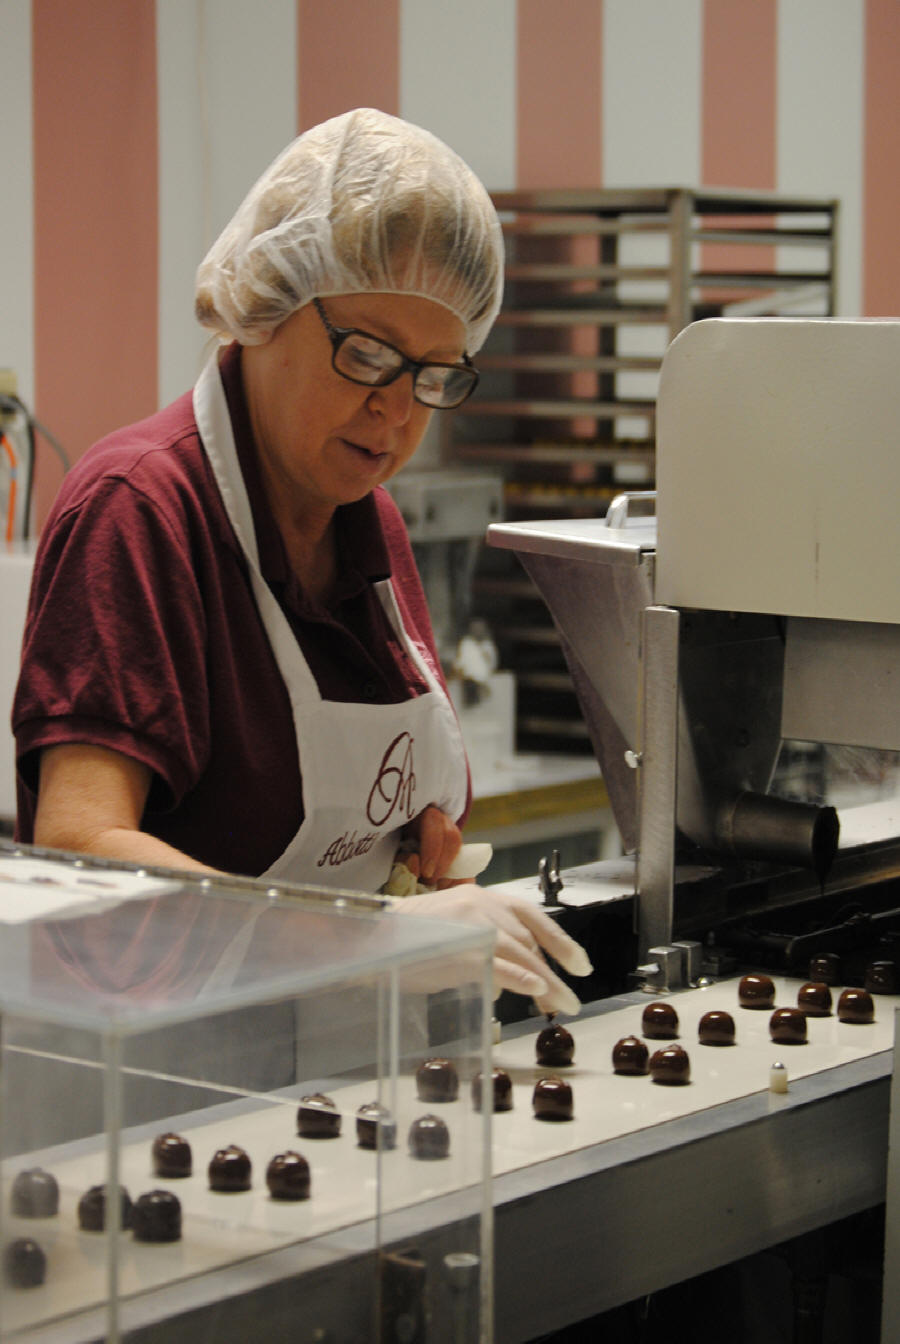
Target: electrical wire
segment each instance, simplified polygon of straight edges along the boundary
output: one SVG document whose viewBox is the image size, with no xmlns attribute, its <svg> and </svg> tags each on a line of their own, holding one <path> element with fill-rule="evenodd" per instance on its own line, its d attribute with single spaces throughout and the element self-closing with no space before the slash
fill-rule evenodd
<svg viewBox="0 0 900 1344">
<path fill-rule="evenodd" d="M 0 446 L 6 453 L 10 467 L 9 490 L 7 500 L 7 519 L 5 535 L 5 539 L 8 543 L 13 541 L 15 534 L 15 521 L 18 465 L 18 458 L 8 437 L 0 428 Z"/>
<path fill-rule="evenodd" d="M 0 394 L 0 412 L 19 412 L 24 416 L 27 428 L 29 453 L 25 463 L 22 485 L 23 497 L 23 513 L 22 534 L 24 540 L 29 536 L 36 450 L 36 430 L 43 436 L 59 458 L 65 473 L 71 468 L 70 459 L 55 435 L 34 416 L 18 396 L 12 395 Z M 8 442 L 7 436 L 3 435 L 4 439 Z"/>
</svg>

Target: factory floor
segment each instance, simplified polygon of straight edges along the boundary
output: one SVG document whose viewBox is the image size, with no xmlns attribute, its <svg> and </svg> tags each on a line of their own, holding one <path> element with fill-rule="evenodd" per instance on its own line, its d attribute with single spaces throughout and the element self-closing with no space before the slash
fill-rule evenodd
<svg viewBox="0 0 900 1344">
<path fill-rule="evenodd" d="M 588 1320 L 531 1340 L 527 1344 L 654 1344 L 663 1338 L 667 1344 L 705 1344 L 713 1338 L 727 1344 L 881 1344 L 880 1322 L 884 1210 L 881 1206 L 749 1258 L 663 1290 Z"/>
</svg>

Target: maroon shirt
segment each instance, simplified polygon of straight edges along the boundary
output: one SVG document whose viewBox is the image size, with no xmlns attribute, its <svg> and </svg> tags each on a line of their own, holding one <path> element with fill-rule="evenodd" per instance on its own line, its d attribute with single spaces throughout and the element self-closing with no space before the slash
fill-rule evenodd
<svg viewBox="0 0 900 1344">
<path fill-rule="evenodd" d="M 19 770 L 17 836 L 32 840 L 40 749 L 63 743 L 85 743 L 113 748 L 150 766 L 154 777 L 141 827 L 201 861 L 226 871 L 258 876 L 283 852 L 303 819 L 301 772 L 289 699 L 254 600 L 247 565 L 228 518 L 198 434 L 189 393 L 147 420 L 111 434 L 87 453 L 67 476 L 40 539 L 26 623 L 22 670 L 12 710 Z M 292 572 L 263 492 L 240 375 L 240 347 L 231 347 L 222 360 L 222 375 L 240 462 L 252 508 L 262 573 L 287 617 L 323 696 L 330 700 L 394 704 L 428 689 L 390 626 L 372 583 L 390 575 L 405 625 L 441 675 L 425 601 L 403 522 L 384 489 L 337 510 L 340 568 L 336 595 L 326 610 L 308 603 Z"/>
</svg>

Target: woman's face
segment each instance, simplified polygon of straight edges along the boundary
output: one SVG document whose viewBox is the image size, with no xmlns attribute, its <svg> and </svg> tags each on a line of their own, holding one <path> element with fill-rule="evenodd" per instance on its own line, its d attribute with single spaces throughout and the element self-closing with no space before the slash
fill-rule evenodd
<svg viewBox="0 0 900 1344">
<path fill-rule="evenodd" d="M 394 474 L 412 457 L 428 425 L 431 411 L 413 399 L 411 374 L 407 371 L 388 387 L 368 388 L 348 381 L 332 368 L 332 345 L 313 304 L 306 304 L 281 325 L 268 343 L 243 349 L 242 367 L 251 420 L 268 488 L 275 491 L 280 504 L 300 513 L 313 509 L 317 514 L 359 499 Z M 326 297 L 321 304 L 334 327 L 359 329 L 392 344 L 413 360 L 458 363 L 464 354 L 464 328 L 460 320 L 443 306 L 422 297 L 383 293 L 368 293 Z"/>
</svg>

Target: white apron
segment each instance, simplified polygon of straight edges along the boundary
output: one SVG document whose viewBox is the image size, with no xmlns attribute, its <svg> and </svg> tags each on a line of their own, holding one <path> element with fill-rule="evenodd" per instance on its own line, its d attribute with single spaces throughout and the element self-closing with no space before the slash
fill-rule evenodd
<svg viewBox="0 0 900 1344">
<path fill-rule="evenodd" d="M 434 672 L 404 628 L 390 581 L 376 583 L 376 592 L 398 637 L 429 687 L 428 692 L 397 704 L 344 703 L 324 700 L 286 618 L 260 571 L 252 514 L 241 471 L 215 355 L 205 367 L 193 392 L 194 416 L 226 510 L 248 564 L 257 607 L 290 698 L 299 753 L 304 818 L 297 833 L 281 855 L 262 876 L 376 893 L 387 880 L 402 828 L 431 803 L 455 818 L 462 813 L 468 792 L 465 753 L 455 713 Z"/>
</svg>

